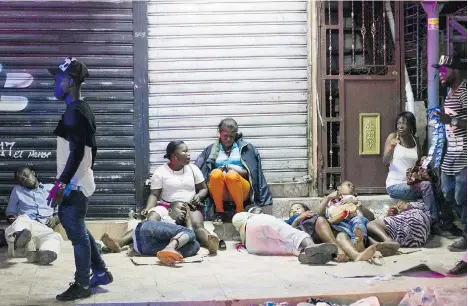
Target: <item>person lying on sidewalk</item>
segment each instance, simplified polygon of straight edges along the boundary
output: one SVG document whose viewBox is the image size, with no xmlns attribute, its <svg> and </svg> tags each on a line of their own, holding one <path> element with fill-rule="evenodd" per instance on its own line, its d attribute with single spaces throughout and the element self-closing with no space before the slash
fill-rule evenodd
<svg viewBox="0 0 468 306">
<path fill-rule="evenodd" d="M 156 255 L 163 264 L 171 265 L 182 260 L 184 257 L 188 257 L 196 255 L 200 248 L 200 244 L 196 240 L 195 233 L 191 229 L 190 219 L 188 215 L 189 208 L 187 204 L 179 201 L 174 201 L 169 205 L 169 209 L 165 209 L 153 210 L 155 216 L 150 220 L 144 220 L 137 225 L 136 229 L 128 232 L 122 237 L 118 239 L 113 239 L 106 233 L 101 237 L 102 242 L 109 248 L 115 252 L 120 252 L 123 246 L 133 244 L 133 249 L 139 254 L 152 256 Z"/>
<path fill-rule="evenodd" d="M 346 255 L 354 261 L 364 261 L 374 258 L 377 249 L 377 245 L 372 245 L 366 249 L 365 245 L 367 238 L 367 227 L 368 219 L 364 216 L 370 213 L 357 199 L 355 192 L 355 187 L 353 183 L 349 181 L 344 181 L 338 186 L 337 190 L 328 195 L 320 204 L 319 215 L 326 218 L 334 231 L 337 232 L 336 240 Z"/>
<path fill-rule="evenodd" d="M 420 247 L 425 244 L 430 234 L 431 226 L 431 210 L 423 201 L 415 202 L 399 201 L 396 205 L 388 210 L 388 214 L 383 220 L 374 220 L 368 223 L 367 227 L 370 235 L 372 238 L 379 242 L 390 242 L 397 243 L 402 247 Z"/>
<path fill-rule="evenodd" d="M 372 246 L 361 252 L 357 251 L 349 239 L 341 239 L 337 241 L 329 223 L 325 218 L 312 211 L 305 205 L 301 203 L 295 203 L 291 205 L 289 213 L 290 218 L 285 222 L 293 227 L 305 232 L 311 236 L 315 243 L 325 242 L 326 243 L 331 243 L 337 246 L 338 252 L 335 261 L 340 262 L 345 262 L 349 261 L 349 257 L 354 261 L 361 261 L 370 259 L 376 253 L 376 246 Z"/>
<path fill-rule="evenodd" d="M 261 208 L 257 207 L 245 207 L 249 211 L 237 213 L 232 219 L 232 223 L 240 235 L 242 242 L 249 253 L 259 255 L 293 255 L 298 256 L 299 261 L 304 264 L 309 264 L 322 265 L 327 263 L 337 256 L 338 252 L 337 246 L 331 243 L 315 244 L 310 235 L 304 232 L 294 228 L 285 222 L 270 215 L 264 214 Z"/>
<path fill-rule="evenodd" d="M 57 213 L 57 208 L 51 208 L 47 203 L 47 198 L 51 189 L 53 188 L 54 184 L 43 184 L 38 181 L 36 174 L 34 171 L 27 167 L 19 167 L 14 173 L 14 178 L 18 185 L 14 186 L 9 199 L 8 205 L 6 209 L 7 222 L 11 224 L 15 221 L 17 217 L 24 214 L 28 215 L 31 220 L 37 221 L 51 228 L 53 228 L 60 223 Z"/>
<path fill-rule="evenodd" d="M 8 254 L 13 257 L 26 257 L 28 262 L 46 265 L 51 263 L 56 260 L 60 252 L 60 250 L 62 239 L 61 235 L 40 222 L 30 219 L 28 215 L 23 214 L 16 218 L 14 222 L 10 226 L 5 229 L 5 236 L 8 246 Z"/>
<path fill-rule="evenodd" d="M 29 262 L 44 264 L 49 264 L 57 259 L 60 249 L 62 239 L 59 233 L 54 232 L 53 228 L 60 223 L 56 210 L 47 205 L 47 199 L 49 192 L 53 186 L 52 184 L 43 184 L 39 182 L 34 171 L 26 167 L 20 167 L 14 172 L 14 177 L 18 185 L 14 187 L 11 193 L 6 211 L 7 220 L 10 225 L 5 231 L 5 236 L 9 249 L 10 256 L 19 257 L 26 257 Z"/>
</svg>

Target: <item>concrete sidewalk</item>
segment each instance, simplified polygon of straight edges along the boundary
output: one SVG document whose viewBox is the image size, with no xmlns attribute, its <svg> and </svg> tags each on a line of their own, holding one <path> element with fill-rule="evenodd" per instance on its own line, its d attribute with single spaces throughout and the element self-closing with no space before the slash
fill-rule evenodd
<svg viewBox="0 0 468 306">
<path fill-rule="evenodd" d="M 450 270 L 461 257 L 463 253 L 450 253 L 445 249 L 451 240 L 440 238 L 442 245 L 437 248 L 411 249 L 402 250 L 415 252 L 386 258 L 383 266 L 375 266 L 366 262 L 341 264 L 331 263 L 326 266 L 311 266 L 301 265 L 295 257 L 264 257 L 241 253 L 236 251 L 232 242 L 228 242 L 228 250 L 214 257 L 205 257 L 202 263 L 186 263 L 173 267 L 159 266 L 155 257 L 153 265 L 135 266 L 125 252 L 118 254 L 105 254 L 104 258 L 114 277 L 114 283 L 96 290 L 93 296 L 75 304 L 100 305 L 245 305 L 257 304 L 272 300 L 278 302 L 287 301 L 293 305 L 310 297 L 327 297 L 336 302 L 346 304 L 371 295 L 378 296 L 382 305 L 397 305 L 407 291 L 413 288 L 426 285 L 460 287 L 466 288 L 466 277 L 437 279 L 400 277 L 387 281 L 381 281 L 369 278 L 337 278 L 333 275 L 387 275 L 395 272 L 398 267 L 424 263 Z M 73 279 L 74 263 L 71 243 L 66 241 L 58 260 L 48 267 L 25 263 L 25 259 L 7 259 L 6 248 L 0 248 L 0 305 L 72 305 L 76 303 L 64 303 L 55 301 L 55 295 L 62 292 Z"/>
</svg>

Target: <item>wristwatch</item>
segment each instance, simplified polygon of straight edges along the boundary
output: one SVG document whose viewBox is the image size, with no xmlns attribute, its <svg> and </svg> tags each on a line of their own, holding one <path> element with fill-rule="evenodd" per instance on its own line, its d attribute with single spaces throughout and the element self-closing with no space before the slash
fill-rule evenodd
<svg viewBox="0 0 468 306">
<path fill-rule="evenodd" d="M 453 118 L 452 116 L 451 121 L 451 125 L 453 126 L 457 126 L 459 121 L 457 118 Z"/>
</svg>

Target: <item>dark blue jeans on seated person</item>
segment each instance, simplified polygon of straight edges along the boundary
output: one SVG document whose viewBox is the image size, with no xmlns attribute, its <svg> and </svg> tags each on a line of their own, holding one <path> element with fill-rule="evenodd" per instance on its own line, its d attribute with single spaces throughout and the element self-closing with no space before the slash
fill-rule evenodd
<svg viewBox="0 0 468 306">
<path fill-rule="evenodd" d="M 422 198 L 425 204 L 430 208 L 432 221 L 436 221 L 439 219 L 438 208 L 435 197 L 433 187 L 431 182 L 427 181 L 422 181 L 411 186 L 406 184 L 406 183 L 394 185 L 387 187 L 387 191 L 390 197 L 400 200 L 409 201 L 414 201 L 418 199 L 418 198 Z"/>
<path fill-rule="evenodd" d="M 88 198 L 80 191 L 71 191 L 67 197 L 64 197 L 63 203 L 59 206 L 58 213 L 61 222 L 69 239 L 72 243 L 74 250 L 75 265 L 76 269 L 75 276 L 75 281 L 84 287 L 89 286 L 90 276 L 90 269 L 95 273 L 103 273 L 107 271 L 106 266 L 99 252 L 93 237 L 86 227 L 85 223 L 85 219 L 88 207 Z"/>
<path fill-rule="evenodd" d="M 142 250 L 138 250 L 144 255 L 154 256 L 157 252 L 162 250 L 169 244 L 171 239 L 181 233 L 187 234 L 189 237 L 189 242 L 180 248 L 178 250 L 184 258 L 196 255 L 200 248 L 199 244 L 196 240 L 195 233 L 191 230 L 183 226 L 167 222 L 150 220 L 142 222 L 138 236 L 136 237 L 138 246 Z"/>
</svg>

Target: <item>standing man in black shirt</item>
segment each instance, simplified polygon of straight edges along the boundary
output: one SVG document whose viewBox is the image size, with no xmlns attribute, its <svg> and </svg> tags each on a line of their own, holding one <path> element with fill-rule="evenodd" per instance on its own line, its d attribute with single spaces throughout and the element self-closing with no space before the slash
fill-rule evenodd
<svg viewBox="0 0 468 306">
<path fill-rule="evenodd" d="M 86 102 L 81 99 L 81 85 L 88 75 L 88 69 L 83 63 L 72 57 L 67 57 L 64 62 L 56 68 L 48 69 L 51 74 L 55 76 L 54 89 L 54 94 L 57 99 L 66 101 L 66 110 L 53 133 L 57 136 L 57 180 L 48 197 L 51 206 L 59 205 L 58 214 L 67 235 L 73 244 L 76 270 L 75 275 L 75 282 L 64 292 L 56 297 L 59 301 L 67 301 L 89 297 L 91 293 L 91 287 L 108 284 L 113 281 L 112 275 L 108 270 L 97 248 L 95 240 L 86 227 L 85 220 L 88 207 L 88 198 L 94 193 L 96 186 L 94 182 L 93 167 L 97 150 L 95 139 L 96 124 L 92 110 Z M 90 269 L 92 273 L 90 280 Z"/>
</svg>

